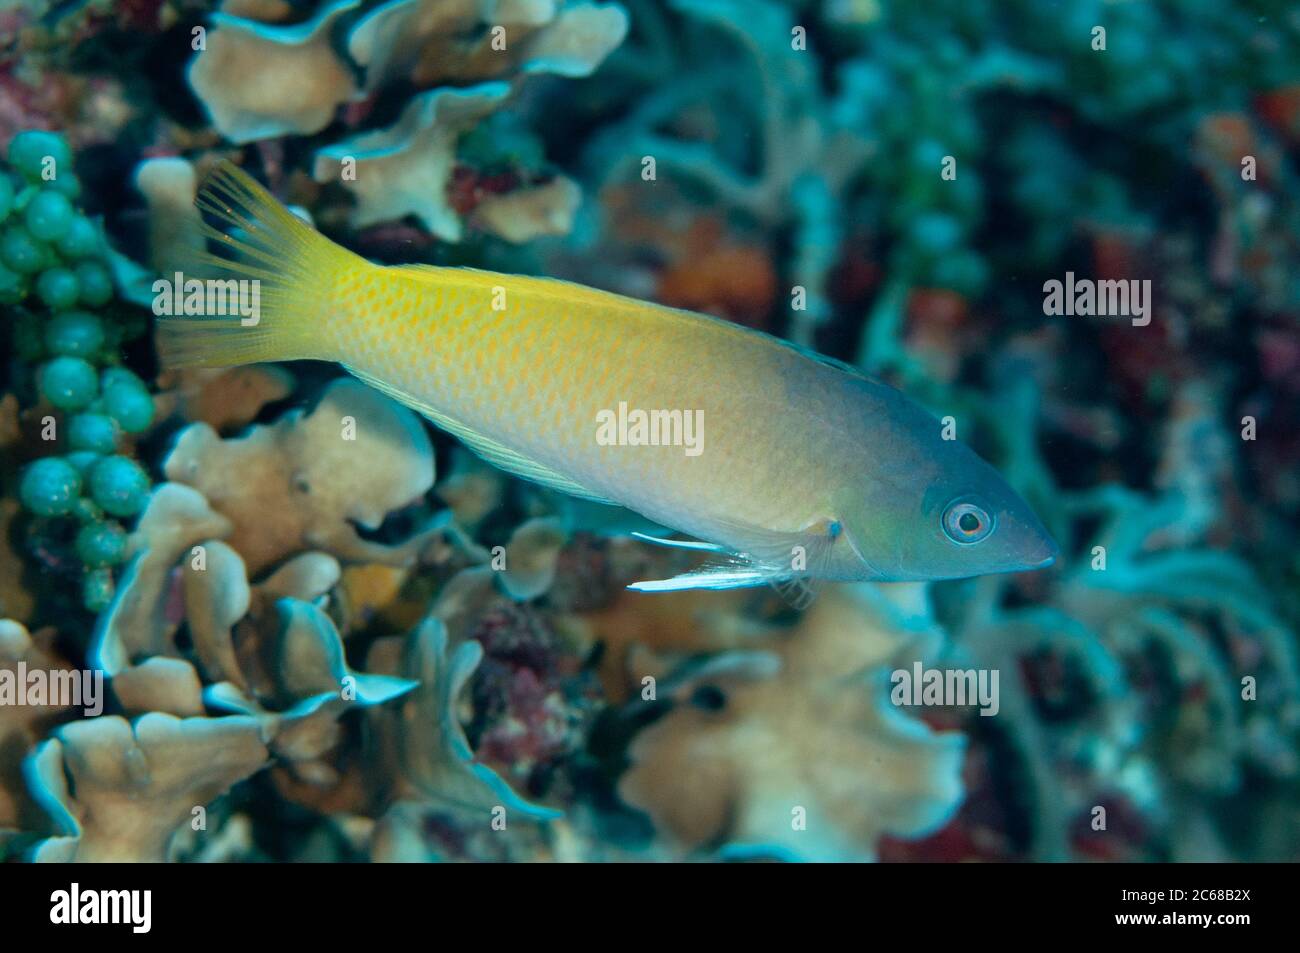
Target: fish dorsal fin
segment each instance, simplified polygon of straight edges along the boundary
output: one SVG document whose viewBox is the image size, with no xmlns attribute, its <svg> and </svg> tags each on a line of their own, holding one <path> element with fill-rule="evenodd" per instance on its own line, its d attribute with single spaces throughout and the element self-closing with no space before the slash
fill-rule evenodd
<svg viewBox="0 0 1300 953">
<path fill-rule="evenodd" d="M 776 339 L 777 343 L 788 350 L 793 351 L 817 363 L 843 372 L 853 377 L 875 383 L 879 383 L 865 373 L 861 368 L 837 358 L 831 357 L 799 343 L 785 339 Z"/>
<path fill-rule="evenodd" d="M 487 287 L 505 286 L 513 294 L 517 292 L 549 298 L 559 298 L 568 303 L 581 302 L 600 306 L 609 314 L 625 309 L 653 309 L 661 316 L 711 325 L 737 338 L 764 342 L 771 346 L 793 353 L 822 366 L 844 373 L 857 380 L 878 388 L 887 386 L 868 375 L 861 368 L 842 360 L 825 355 L 807 346 L 729 321 L 710 314 L 669 307 L 658 303 L 636 299 L 562 279 L 540 276 L 504 274 L 470 267 L 454 267 L 417 263 L 388 266 L 393 272 L 416 281 L 441 285 L 465 285 Z"/>
<path fill-rule="evenodd" d="M 442 429 L 450 433 L 489 463 L 514 475 L 571 495 L 596 502 L 613 505 L 617 503 L 588 489 L 575 481 L 465 425 L 421 400 L 372 375 L 345 364 L 345 368 L 359 379 L 395 400 L 417 411 Z"/>
<path fill-rule="evenodd" d="M 394 273 L 415 281 L 443 286 L 466 286 L 486 288 L 504 287 L 513 295 L 517 293 L 552 298 L 560 298 L 567 302 L 581 302 L 598 305 L 610 311 L 628 307 L 651 308 L 667 313 L 693 314 L 653 303 L 629 298 L 616 293 L 586 286 L 569 280 L 544 276 L 509 274 L 463 266 L 441 266 L 422 263 L 388 266 Z"/>
</svg>

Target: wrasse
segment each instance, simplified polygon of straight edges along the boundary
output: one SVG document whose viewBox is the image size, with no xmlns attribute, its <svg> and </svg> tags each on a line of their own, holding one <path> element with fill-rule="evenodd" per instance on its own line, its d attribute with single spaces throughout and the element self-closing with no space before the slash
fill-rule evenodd
<svg viewBox="0 0 1300 953">
<path fill-rule="evenodd" d="M 333 361 L 457 437 L 487 461 L 513 474 L 576 496 L 621 505 L 695 539 L 651 540 L 711 553 L 701 568 L 671 579 L 633 584 L 642 591 L 798 584 L 819 580 L 930 580 L 1041 568 L 1054 561 L 1057 546 L 1028 506 L 987 463 L 957 441 L 944 439 L 940 422 L 902 394 L 846 365 L 720 319 L 652 304 L 562 281 L 426 265 L 378 266 L 333 243 L 288 211 L 242 171 L 225 162 L 205 183 L 196 204 L 222 227 L 203 226 L 213 244 L 198 264 L 207 274 L 259 283 L 259 312 L 254 318 L 211 315 L 159 321 L 158 351 L 167 366 L 229 365 L 299 359 Z"/>
</svg>

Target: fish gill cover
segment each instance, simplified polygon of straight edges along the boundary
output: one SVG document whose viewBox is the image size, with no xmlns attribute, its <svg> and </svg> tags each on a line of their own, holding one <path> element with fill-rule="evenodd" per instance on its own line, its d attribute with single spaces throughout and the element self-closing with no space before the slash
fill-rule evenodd
<svg viewBox="0 0 1300 953">
<path fill-rule="evenodd" d="M 0 331 L 0 859 L 44 861 L 807 860 L 1298 860 L 1300 665 L 1300 12 L 1289 2 L 961 0 L 134 0 L 24 1 L 0 9 Z"/>
</svg>

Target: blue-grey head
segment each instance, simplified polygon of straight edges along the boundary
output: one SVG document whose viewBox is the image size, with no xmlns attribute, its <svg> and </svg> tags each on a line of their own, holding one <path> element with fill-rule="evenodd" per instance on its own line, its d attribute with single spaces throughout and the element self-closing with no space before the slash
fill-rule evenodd
<svg viewBox="0 0 1300 953">
<path fill-rule="evenodd" d="M 875 394 L 877 415 L 862 454 L 864 474 L 841 510 L 846 538 L 865 566 L 864 577 L 891 580 L 933 580 L 1040 569 L 1052 564 L 1059 552 L 1056 542 L 1026 502 L 993 467 L 956 439 L 945 439 L 943 424 L 896 391 L 885 397 L 879 384 Z"/>
</svg>

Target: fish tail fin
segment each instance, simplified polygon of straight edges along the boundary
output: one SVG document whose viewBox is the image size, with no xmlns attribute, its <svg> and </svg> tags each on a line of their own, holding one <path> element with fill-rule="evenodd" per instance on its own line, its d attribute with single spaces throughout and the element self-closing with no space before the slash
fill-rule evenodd
<svg viewBox="0 0 1300 953">
<path fill-rule="evenodd" d="M 341 270 L 373 267 L 360 257 L 330 241 L 282 205 L 245 172 L 225 160 L 207 177 L 194 202 L 216 225 L 205 220 L 200 226 L 208 246 L 187 256 L 181 270 L 155 284 L 156 346 L 164 368 L 233 365 L 308 358 L 336 359 L 329 351 L 330 336 L 321 328 L 341 311 L 332 294 Z"/>
</svg>

